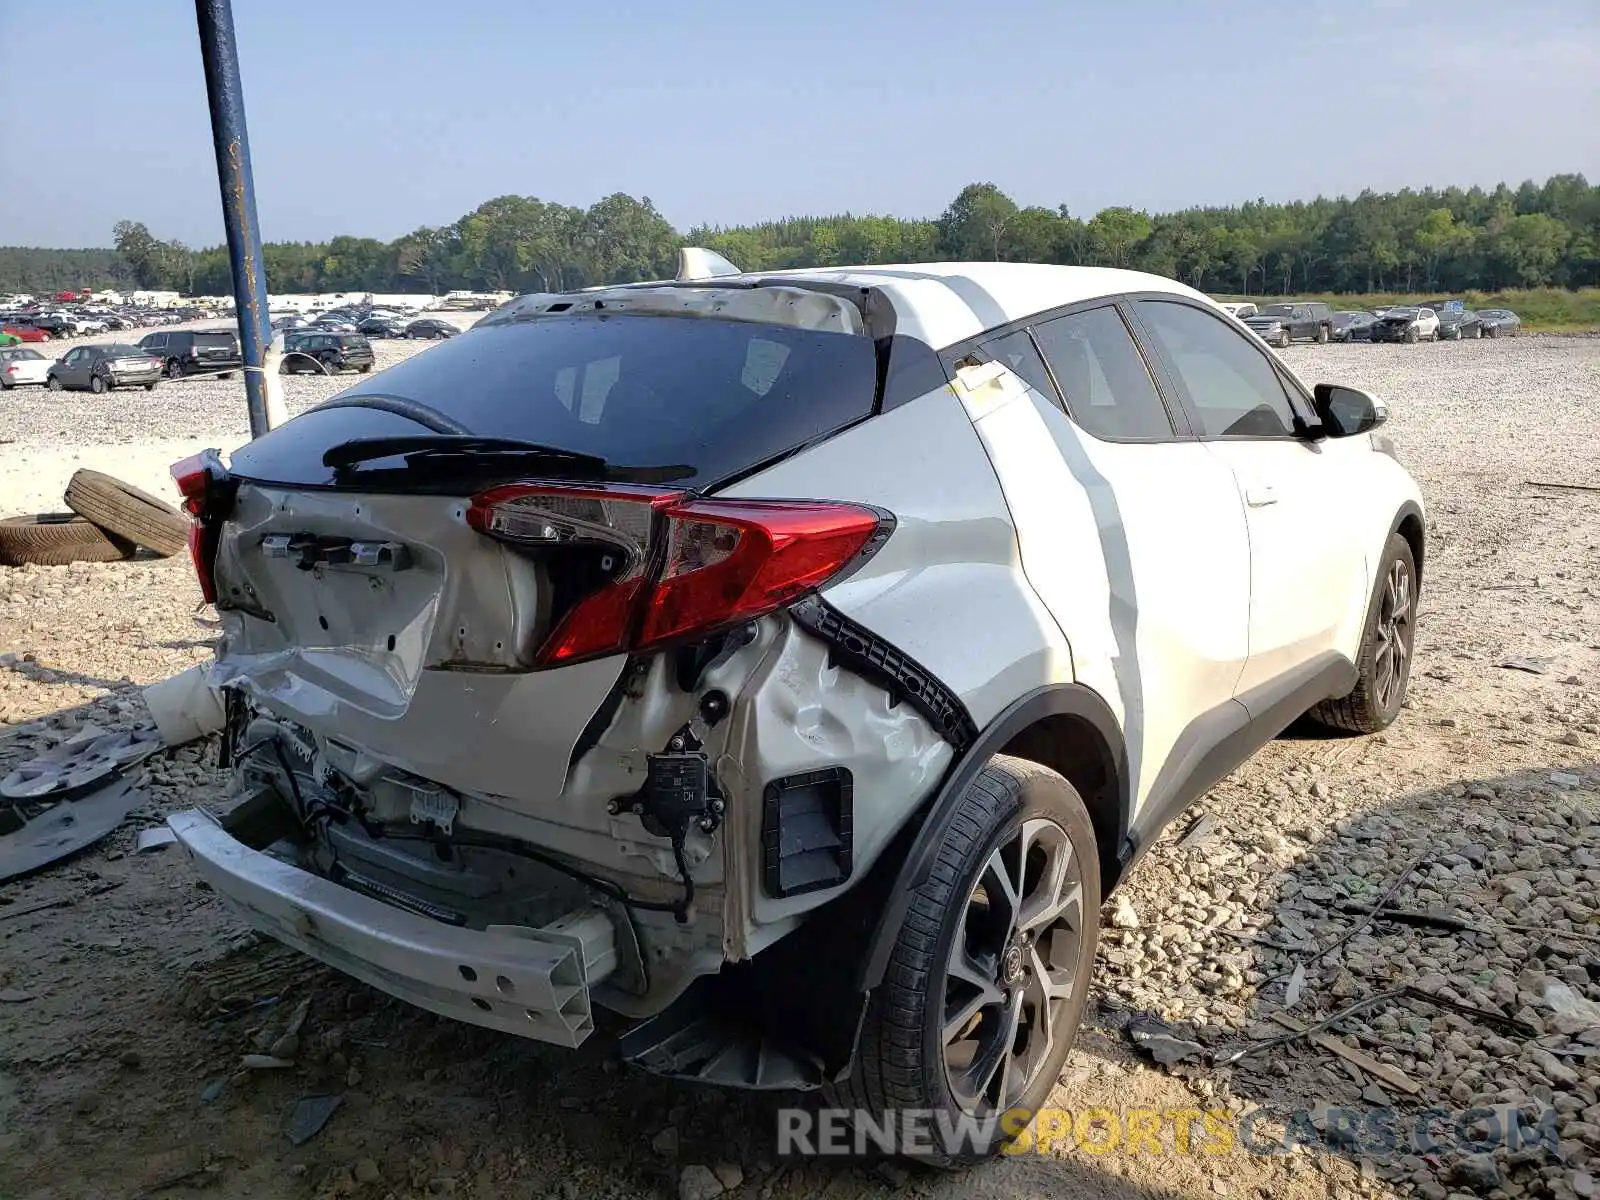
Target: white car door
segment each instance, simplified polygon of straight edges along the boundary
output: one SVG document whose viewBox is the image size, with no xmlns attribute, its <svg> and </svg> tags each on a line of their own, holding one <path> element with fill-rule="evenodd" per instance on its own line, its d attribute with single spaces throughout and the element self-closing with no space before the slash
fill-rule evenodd
<svg viewBox="0 0 1600 1200">
<path fill-rule="evenodd" d="M 1328 445 L 1297 435 L 1295 406 L 1286 390 L 1290 385 L 1268 352 L 1214 313 L 1183 300 L 1139 300 L 1137 312 L 1183 398 L 1188 417 L 1207 450 L 1231 468 L 1246 511 L 1250 546 L 1249 656 L 1239 682 L 1239 697 L 1250 708 L 1252 692 L 1259 698 L 1277 694 L 1332 666 L 1330 655 L 1353 661 L 1366 611 L 1370 582 L 1366 523 L 1348 519 L 1350 478 L 1344 455 L 1329 451 Z"/>
<path fill-rule="evenodd" d="M 1018 535 L 1023 570 L 1070 644 L 1075 679 L 1099 692 L 1121 721 L 1129 760 L 1132 804 L 1136 820 L 1161 770 L 1197 719 L 1214 714 L 1226 719 L 1248 650 L 1249 556 L 1244 513 L 1230 470 L 1174 422 L 1116 304 L 1107 302 L 992 339 L 981 346 L 983 355 L 1006 368 L 999 380 L 963 397 L 1002 483 Z"/>
<path fill-rule="evenodd" d="M 1418 328 L 1420 338 L 1437 340 L 1439 327 L 1439 319 L 1435 311 L 1424 307 L 1419 313 Z"/>
</svg>

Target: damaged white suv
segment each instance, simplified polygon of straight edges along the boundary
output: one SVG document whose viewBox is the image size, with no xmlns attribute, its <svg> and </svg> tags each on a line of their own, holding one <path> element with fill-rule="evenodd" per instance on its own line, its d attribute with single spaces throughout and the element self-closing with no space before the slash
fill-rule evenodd
<svg viewBox="0 0 1600 1200">
<path fill-rule="evenodd" d="M 742 274 L 520 298 L 458 337 L 370 378 L 222 460 L 214 451 L 174 468 L 192 515 L 194 564 L 225 626 L 211 680 L 224 689 L 238 793 L 226 814 L 180 813 L 170 822 L 204 878 L 261 931 L 435 1013 L 570 1047 L 587 1038 L 598 1006 L 623 1018 L 623 1058 L 661 1074 L 752 1088 L 828 1088 L 851 1107 L 986 1116 L 1038 1106 L 1056 1079 L 1087 997 L 1101 900 L 1173 816 L 1302 713 L 1356 733 L 1393 721 L 1407 686 L 1424 549 L 1422 500 L 1382 434 L 1383 404 L 1338 384 L 1307 389 L 1270 351 L 1199 293 L 1163 278 L 1113 270 L 985 263 Z M 932 1157 L 965 1162 L 995 1148 L 982 1140 Z"/>
</svg>

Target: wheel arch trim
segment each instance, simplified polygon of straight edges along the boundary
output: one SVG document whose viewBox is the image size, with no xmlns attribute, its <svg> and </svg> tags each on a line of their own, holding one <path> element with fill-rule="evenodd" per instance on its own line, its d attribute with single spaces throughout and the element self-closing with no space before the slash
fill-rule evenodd
<svg viewBox="0 0 1600 1200">
<path fill-rule="evenodd" d="M 1042 686 L 1014 701 L 981 730 L 973 743 L 951 765 L 934 796 L 922 807 L 915 836 L 904 855 L 860 966 L 860 991 L 869 992 L 881 982 L 913 892 L 926 881 L 934 866 L 945 829 L 969 786 L 992 755 L 1000 752 L 1020 734 L 1050 717 L 1070 717 L 1083 722 L 1099 737 L 1109 776 L 1107 806 L 1114 806 L 1116 829 L 1110 845 L 1120 846 L 1127 833 L 1131 810 L 1126 746 L 1117 719 L 1101 695 L 1080 683 L 1067 683 Z M 1102 880 L 1103 889 L 1109 891 L 1115 877 Z M 1104 833 L 1096 821 L 1096 831 L 1104 846 Z M 1096 818 L 1095 805 L 1091 803 L 1091 820 Z"/>
</svg>

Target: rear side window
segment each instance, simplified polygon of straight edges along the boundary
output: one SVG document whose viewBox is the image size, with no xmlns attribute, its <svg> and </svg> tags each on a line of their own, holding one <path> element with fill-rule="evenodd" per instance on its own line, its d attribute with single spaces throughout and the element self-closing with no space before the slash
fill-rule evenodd
<svg viewBox="0 0 1600 1200">
<path fill-rule="evenodd" d="M 1080 428 L 1097 437 L 1120 440 L 1170 439 L 1174 433 L 1170 418 L 1143 359 L 1116 308 L 1107 306 L 1056 318 L 1034 327 L 1033 333 L 1064 398 L 1069 415 Z"/>
<path fill-rule="evenodd" d="M 231 349 L 235 347 L 236 341 L 234 335 L 227 333 L 197 333 L 192 335 L 194 343 L 197 347 Z"/>
<path fill-rule="evenodd" d="M 1200 436 L 1219 437 L 1293 436 L 1294 413 L 1278 375 L 1264 353 L 1248 340 L 1249 335 L 1197 308 L 1169 301 L 1138 301 L 1138 312 L 1174 371 L 1185 395 Z"/>
<path fill-rule="evenodd" d="M 1008 367 L 1041 395 L 1054 400 L 1057 394 L 1038 351 L 1026 330 L 1019 330 L 983 343 L 982 348 L 990 357 Z"/>
<path fill-rule="evenodd" d="M 660 468 L 654 478 L 703 487 L 751 468 L 872 414 L 878 379 L 875 345 L 871 337 L 711 318 L 588 313 L 484 325 L 384 371 L 381 383 L 360 383 L 343 396 L 380 393 L 420 402 L 454 419 L 476 434 L 533 441 L 600 457 L 615 467 Z M 351 438 L 426 433 L 424 429 L 390 413 L 343 409 L 307 413 L 240 450 L 232 462 L 245 477 L 288 483 L 330 483 L 320 453 L 335 442 Z"/>
</svg>

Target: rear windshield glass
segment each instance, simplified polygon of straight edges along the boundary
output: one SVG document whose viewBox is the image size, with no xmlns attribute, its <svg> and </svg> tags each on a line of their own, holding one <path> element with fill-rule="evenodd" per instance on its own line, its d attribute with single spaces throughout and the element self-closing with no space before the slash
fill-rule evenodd
<svg viewBox="0 0 1600 1200">
<path fill-rule="evenodd" d="M 113 357 L 146 357 L 149 352 L 138 346 L 126 344 L 114 344 L 104 347 L 106 355 Z"/>
<path fill-rule="evenodd" d="M 218 348 L 233 348 L 237 345 L 235 335 L 228 333 L 197 333 L 193 335 L 195 345 L 199 347 Z"/>
<path fill-rule="evenodd" d="M 345 398 L 368 393 L 393 396 L 432 407 L 479 435 L 528 440 L 601 457 L 613 466 L 668 468 L 673 481 L 703 488 L 871 414 L 876 390 L 876 357 L 873 339 L 854 335 L 708 318 L 586 314 L 484 326 L 416 355 L 342 394 Z M 314 485 L 332 482 L 320 460 L 323 449 L 350 438 L 428 433 L 409 419 L 378 411 L 345 409 L 309 413 L 243 448 L 232 460 L 236 472 L 255 479 Z"/>
<path fill-rule="evenodd" d="M 1267 316 L 1287 316 L 1292 314 L 1294 306 L 1286 304 L 1270 304 L 1259 309 L 1259 314 Z"/>
</svg>

